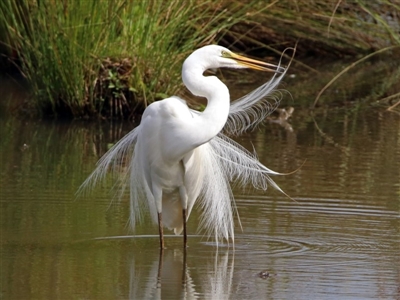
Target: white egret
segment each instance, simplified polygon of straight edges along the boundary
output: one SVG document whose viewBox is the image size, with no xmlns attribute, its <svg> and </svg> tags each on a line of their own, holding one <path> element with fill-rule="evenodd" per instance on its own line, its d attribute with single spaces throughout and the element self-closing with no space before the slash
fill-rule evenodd
<svg viewBox="0 0 400 300">
<path fill-rule="evenodd" d="M 145 110 L 140 124 L 118 142 L 102 157 L 92 175 L 84 182 L 83 187 L 97 183 L 110 169 L 115 169 L 121 160 L 130 162 L 122 177 L 123 186 L 130 186 L 130 221 L 133 227 L 141 218 L 143 209 L 148 209 L 154 221 L 158 222 L 160 247 L 164 249 L 163 226 L 174 230 L 177 235 L 183 232 L 185 248 L 187 243 L 186 224 L 196 200 L 203 212 L 200 227 L 206 230 L 209 235 L 214 235 L 217 241 L 221 238 L 234 241 L 233 215 L 235 207 L 229 181 L 238 180 L 245 184 L 250 182 L 257 188 L 266 189 L 268 183 L 283 192 L 268 175 L 279 174 L 267 168 L 258 161 L 257 157 L 223 134 L 222 129 L 229 134 L 238 134 L 263 120 L 265 116 L 275 108 L 280 98 L 274 91 L 286 72 L 285 68 L 238 55 L 223 47 L 215 45 L 208 45 L 195 51 L 185 60 L 182 70 L 183 82 L 193 95 L 207 98 L 208 104 L 203 112 L 190 109 L 185 101 L 175 96 L 150 104 Z M 231 103 L 228 87 L 216 77 L 202 75 L 206 70 L 221 67 L 241 69 L 248 68 L 275 73 L 272 79 L 249 94 Z M 175 191 L 179 193 L 180 200 L 162 196 Z M 275 105 L 270 105 L 267 98 L 274 100 Z"/>
</svg>

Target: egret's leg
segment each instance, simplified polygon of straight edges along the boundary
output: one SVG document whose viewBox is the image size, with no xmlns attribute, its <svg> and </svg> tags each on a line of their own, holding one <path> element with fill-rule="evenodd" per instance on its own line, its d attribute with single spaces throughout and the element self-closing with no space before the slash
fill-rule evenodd
<svg viewBox="0 0 400 300">
<path fill-rule="evenodd" d="M 184 248 L 188 247 L 187 246 L 187 225 L 186 227 L 187 221 L 187 215 L 188 197 L 187 192 L 185 186 L 181 186 L 179 189 L 180 196 L 181 200 L 182 208 L 183 228 L 184 242 Z"/>
<path fill-rule="evenodd" d="M 164 238 L 163 234 L 162 217 L 162 213 L 158 213 L 158 217 L 159 233 L 160 246 L 161 252 L 164 248 Z"/>
<path fill-rule="evenodd" d="M 183 232 L 184 238 L 183 236 L 184 240 L 184 247 L 186 250 L 187 244 L 187 229 L 186 222 L 187 218 L 186 214 L 187 210 L 184 208 L 182 212 L 183 218 Z"/>
<path fill-rule="evenodd" d="M 159 235 L 160 244 L 160 248 L 163 249 L 164 249 L 164 238 L 163 233 L 162 214 L 162 188 L 159 186 L 153 183 L 152 190 L 158 214 Z"/>
</svg>

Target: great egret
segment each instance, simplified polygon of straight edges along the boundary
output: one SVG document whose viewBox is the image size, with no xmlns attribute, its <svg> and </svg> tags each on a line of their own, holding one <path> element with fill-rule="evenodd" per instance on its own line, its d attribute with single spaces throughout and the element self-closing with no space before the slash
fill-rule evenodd
<svg viewBox="0 0 400 300">
<path fill-rule="evenodd" d="M 143 209 L 148 209 L 154 221 L 158 222 L 160 248 L 164 248 L 163 226 L 173 229 L 176 235 L 183 233 L 185 248 L 187 243 L 186 222 L 197 199 L 203 211 L 200 224 L 209 234 L 213 233 L 217 242 L 221 238 L 234 240 L 233 214 L 235 207 L 229 181 L 237 179 L 243 183 L 251 182 L 256 188 L 267 189 L 267 183 L 283 192 L 268 175 L 279 174 L 267 168 L 259 162 L 256 156 L 245 149 L 222 133 L 223 128 L 228 134 L 237 134 L 262 121 L 276 106 L 272 105 L 266 100 L 273 99 L 277 105 L 281 96 L 273 92 L 287 71 L 283 67 L 251 59 L 234 53 L 226 48 L 215 45 L 207 45 L 193 52 L 184 62 L 182 70 L 182 79 L 187 88 L 195 95 L 207 98 L 208 104 L 203 112 L 190 109 L 184 100 L 175 96 L 150 104 L 145 110 L 140 124 L 118 142 L 99 161 L 96 169 L 84 183 L 83 187 L 96 183 L 103 178 L 110 168 L 115 170 L 121 160 L 130 162 L 122 177 L 122 185 L 130 187 L 130 221 L 133 227 L 141 218 Z M 249 94 L 231 103 L 228 88 L 216 76 L 203 76 L 204 70 L 223 67 L 240 69 L 247 68 L 275 73 L 272 79 Z M 179 192 L 180 200 L 163 197 L 164 193 L 170 193 L 175 191 Z"/>
</svg>

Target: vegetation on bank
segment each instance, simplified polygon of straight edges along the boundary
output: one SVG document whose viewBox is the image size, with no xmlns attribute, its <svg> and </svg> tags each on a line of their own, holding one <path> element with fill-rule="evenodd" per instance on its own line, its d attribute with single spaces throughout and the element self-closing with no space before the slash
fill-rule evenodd
<svg viewBox="0 0 400 300">
<path fill-rule="evenodd" d="M 375 52 L 391 51 L 400 46 L 400 3 L 392 0 L 370 1 L 366 0 L 342 1 L 292 1 L 288 0 L 262 1 L 251 0 L 218 2 L 209 0 L 135 1 L 118 0 L 72 1 L 3 0 L 0 4 L 0 50 L 5 61 L 18 67 L 31 87 L 32 95 L 24 104 L 24 110 L 45 116 L 53 115 L 79 118 L 83 117 L 130 118 L 153 101 L 175 93 L 181 89 L 180 70 L 183 59 L 194 49 L 205 44 L 218 43 L 255 55 L 279 54 L 286 46 L 293 46 L 298 41 L 298 57 L 318 56 L 353 57 L 364 57 Z"/>
</svg>

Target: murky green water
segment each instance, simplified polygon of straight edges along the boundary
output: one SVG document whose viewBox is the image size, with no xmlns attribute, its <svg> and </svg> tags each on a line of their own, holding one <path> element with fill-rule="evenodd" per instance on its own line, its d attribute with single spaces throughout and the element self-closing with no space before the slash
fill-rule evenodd
<svg viewBox="0 0 400 300">
<path fill-rule="evenodd" d="M 187 299 L 400 299 L 400 115 L 377 109 L 369 111 L 328 111 L 315 117 L 316 125 L 307 111 L 295 111 L 289 127 L 267 122 L 258 130 L 237 140 L 250 149 L 255 148 L 262 162 L 276 171 L 289 172 L 299 168 L 294 174 L 275 178 L 280 185 L 297 203 L 271 189 L 267 192 L 234 190 L 243 230 L 237 226 L 235 246 L 222 245 L 217 249 L 214 243 L 195 235 L 199 214 L 192 214 L 189 223 L 189 244 L 185 264 L 181 238 L 170 236 L 165 239 L 167 248 L 161 262 L 159 257 L 157 227 L 149 223 L 137 228 L 138 237 L 132 237 L 127 227 L 128 213 L 128 199 L 111 202 L 110 186 L 104 185 L 88 197 L 76 199 L 75 192 L 108 147 L 131 129 L 129 124 L 102 123 L 98 124 L 24 121 L 4 116 L 0 120 L 0 140 L 1 162 L 0 171 L 1 299 Z"/>
</svg>

